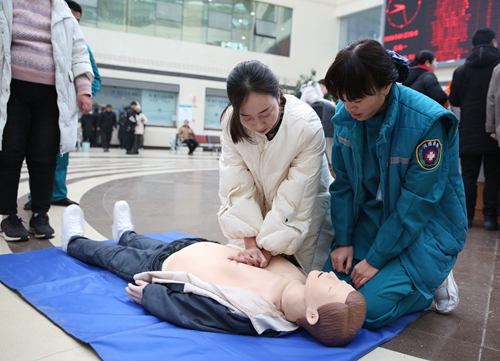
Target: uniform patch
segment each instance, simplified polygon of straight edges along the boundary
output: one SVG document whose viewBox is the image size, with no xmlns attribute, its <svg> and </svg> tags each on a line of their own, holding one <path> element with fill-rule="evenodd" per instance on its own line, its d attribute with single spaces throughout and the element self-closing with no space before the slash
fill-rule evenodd
<svg viewBox="0 0 500 361">
<path fill-rule="evenodd" d="M 442 146 L 441 142 L 437 139 L 433 139 L 429 140 L 426 140 L 418 145 L 416 149 L 416 154 L 417 160 L 419 164 L 423 169 L 428 170 L 432 170 L 436 168 L 440 164 L 442 151 Z"/>
</svg>

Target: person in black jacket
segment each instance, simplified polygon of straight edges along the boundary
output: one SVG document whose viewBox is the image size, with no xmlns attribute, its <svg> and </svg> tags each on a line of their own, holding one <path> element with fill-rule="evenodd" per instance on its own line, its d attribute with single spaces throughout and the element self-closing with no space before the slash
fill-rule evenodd
<svg viewBox="0 0 500 361">
<path fill-rule="evenodd" d="M 108 104 L 103 112 L 99 115 L 97 126 L 97 130 L 101 132 L 101 145 L 103 148 L 104 152 L 109 152 L 109 147 L 113 130 L 117 128 L 117 120 L 115 112 L 112 111 L 112 105 Z"/>
<path fill-rule="evenodd" d="M 125 133 L 125 141 L 124 143 L 126 151 L 126 154 L 134 154 L 133 149 L 135 138 L 135 127 L 137 123 L 135 108 L 137 107 L 137 102 L 132 101 L 129 107 L 127 107 L 123 110 L 126 112 L 126 116 L 127 120 L 126 120 L 124 125 Z"/>
<path fill-rule="evenodd" d="M 494 67 L 500 63 L 500 51 L 497 47 L 494 30 L 487 28 L 483 28 L 476 31 L 472 40 L 474 48 L 469 53 L 464 64 L 455 70 L 453 74 L 449 101 L 452 106 L 460 107 L 460 124 L 459 128 L 460 144 L 460 157 L 462 174 L 465 190 L 469 227 L 472 226 L 475 210 L 477 191 L 476 183 L 480 172 L 481 164 L 483 164 L 485 183 L 483 195 L 483 203 L 484 227 L 489 230 L 498 230 L 497 211 L 498 195 L 500 184 L 500 149 L 497 143 L 485 130 L 486 116 L 486 105 L 488 88 Z"/>
<path fill-rule="evenodd" d="M 437 64 L 437 60 L 434 54 L 431 51 L 423 50 L 418 53 L 410 68 L 409 77 L 403 84 L 429 97 L 444 106 L 448 99 L 447 95 L 441 87 L 436 76 L 434 74 Z"/>
</svg>

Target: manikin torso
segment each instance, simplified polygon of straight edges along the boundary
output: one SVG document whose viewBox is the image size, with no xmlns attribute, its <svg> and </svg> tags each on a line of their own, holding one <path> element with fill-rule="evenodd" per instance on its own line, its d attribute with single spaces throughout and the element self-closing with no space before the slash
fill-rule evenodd
<svg viewBox="0 0 500 361">
<path fill-rule="evenodd" d="M 252 291 L 273 303 L 277 309 L 281 311 L 281 298 L 284 290 L 292 281 L 297 280 L 304 284 L 307 277 L 296 267 L 288 261 L 281 257 L 273 257 L 267 267 L 263 269 L 228 260 L 227 256 L 237 256 L 238 250 L 210 242 L 200 242 L 182 249 L 170 257 L 163 267 L 163 271 L 188 272 L 204 281 L 217 285 L 240 288 Z"/>
</svg>

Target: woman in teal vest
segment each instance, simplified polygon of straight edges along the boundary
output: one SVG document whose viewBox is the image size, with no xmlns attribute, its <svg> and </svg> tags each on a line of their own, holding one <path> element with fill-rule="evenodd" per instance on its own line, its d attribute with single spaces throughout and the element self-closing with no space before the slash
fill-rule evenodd
<svg viewBox="0 0 500 361">
<path fill-rule="evenodd" d="M 450 313 L 458 305 L 458 290 L 451 271 L 466 240 L 467 222 L 463 184 L 459 170 L 457 120 L 455 115 L 424 95 L 396 83 L 404 81 L 408 74 L 408 61 L 396 53 L 386 50 L 375 40 L 360 40 L 350 44 L 340 51 L 324 78 L 330 94 L 342 101 L 332 119 L 335 128 L 332 163 L 336 178 L 330 187 L 332 218 L 336 233 L 331 255 L 324 267 L 325 271 L 334 270 L 339 277 L 353 284 L 366 297 L 367 309 L 366 328 L 379 328 L 404 315 L 429 307 L 434 297 L 437 312 Z"/>
</svg>

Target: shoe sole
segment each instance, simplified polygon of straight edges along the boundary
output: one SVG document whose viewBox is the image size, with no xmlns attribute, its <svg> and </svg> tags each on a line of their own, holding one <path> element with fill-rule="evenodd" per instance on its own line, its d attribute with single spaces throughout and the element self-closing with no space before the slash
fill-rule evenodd
<svg viewBox="0 0 500 361">
<path fill-rule="evenodd" d="M 18 242 L 25 241 L 29 240 L 29 235 L 24 237 L 11 237 L 7 236 L 4 232 L 0 232 L 0 236 L 1 236 L 6 240 L 4 241 L 13 242 Z"/>
<path fill-rule="evenodd" d="M 35 238 L 40 239 L 49 239 L 54 237 L 54 234 L 39 234 L 35 233 L 35 232 L 33 228 L 30 228 L 29 232 L 34 235 Z"/>
</svg>

